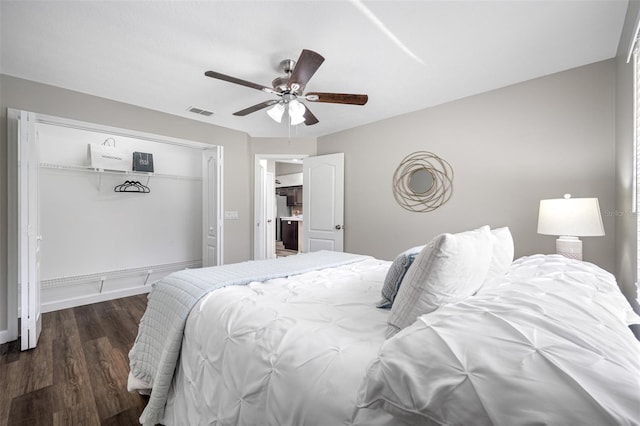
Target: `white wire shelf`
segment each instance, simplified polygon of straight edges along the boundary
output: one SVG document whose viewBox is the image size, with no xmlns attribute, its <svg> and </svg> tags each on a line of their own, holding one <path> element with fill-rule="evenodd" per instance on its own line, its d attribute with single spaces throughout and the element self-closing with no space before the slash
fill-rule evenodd
<svg viewBox="0 0 640 426">
<path fill-rule="evenodd" d="M 127 171 L 120 171 L 99 169 L 89 166 L 69 165 L 65 165 L 49 163 L 39 163 L 40 168 L 86 173 L 95 173 L 111 175 L 147 177 L 147 178 L 154 177 L 181 180 L 202 181 L 201 177 L 155 173 L 149 172 Z"/>
</svg>

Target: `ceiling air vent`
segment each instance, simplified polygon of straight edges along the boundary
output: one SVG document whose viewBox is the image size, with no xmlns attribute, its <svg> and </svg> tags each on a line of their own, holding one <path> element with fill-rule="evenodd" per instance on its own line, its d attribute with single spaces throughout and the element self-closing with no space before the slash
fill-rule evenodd
<svg viewBox="0 0 640 426">
<path fill-rule="evenodd" d="M 189 107 L 188 110 L 190 112 L 208 117 L 209 116 L 213 115 L 213 112 L 209 111 L 194 107 Z"/>
</svg>

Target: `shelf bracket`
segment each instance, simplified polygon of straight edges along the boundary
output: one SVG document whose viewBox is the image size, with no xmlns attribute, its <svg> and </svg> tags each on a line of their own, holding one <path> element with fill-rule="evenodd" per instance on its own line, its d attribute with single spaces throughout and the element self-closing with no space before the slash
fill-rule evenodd
<svg viewBox="0 0 640 426">
<path fill-rule="evenodd" d="M 150 276 L 153 272 L 153 270 L 151 269 L 147 271 L 147 274 L 145 279 L 144 282 L 143 286 L 146 286 L 149 278 Z"/>
<path fill-rule="evenodd" d="M 104 171 L 104 169 L 94 169 L 98 172 L 97 175 L 98 175 L 97 180 L 97 190 L 100 191 L 101 185 L 102 174 Z"/>
</svg>

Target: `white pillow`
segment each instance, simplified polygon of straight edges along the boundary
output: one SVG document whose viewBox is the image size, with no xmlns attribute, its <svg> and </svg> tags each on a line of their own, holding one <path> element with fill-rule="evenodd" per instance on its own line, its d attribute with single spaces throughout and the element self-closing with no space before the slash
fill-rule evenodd
<svg viewBox="0 0 640 426">
<path fill-rule="evenodd" d="M 381 292 L 382 299 L 378 302 L 377 307 L 380 308 L 391 308 L 403 279 L 406 273 L 416 257 L 425 246 L 418 246 L 409 249 L 399 254 L 390 267 L 387 273 Z"/>
<path fill-rule="evenodd" d="M 414 322 L 418 316 L 434 311 L 442 305 L 459 301 L 472 295 L 479 289 L 486 278 L 493 257 L 491 232 L 487 225 L 478 229 L 454 234 L 445 233 L 434 238 L 420 253 L 414 261 L 404 278 L 391 310 L 388 321 L 387 338 Z"/>
<path fill-rule="evenodd" d="M 508 227 L 504 227 L 491 230 L 491 235 L 493 243 L 492 253 L 492 257 L 489 270 L 485 282 L 493 278 L 499 277 L 503 275 L 507 272 L 513 261 L 514 257 L 514 244 L 512 236 Z"/>
</svg>

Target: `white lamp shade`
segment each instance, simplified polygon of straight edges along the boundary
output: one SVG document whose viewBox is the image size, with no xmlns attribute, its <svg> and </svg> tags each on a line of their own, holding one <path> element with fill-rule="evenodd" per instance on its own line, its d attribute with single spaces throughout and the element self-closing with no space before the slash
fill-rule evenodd
<svg viewBox="0 0 640 426">
<path fill-rule="evenodd" d="M 560 236 L 601 236 L 605 235 L 599 204 L 597 198 L 566 198 L 562 199 L 549 199 L 540 201 L 539 211 L 538 226 L 537 232 L 540 234 Z"/>
<path fill-rule="evenodd" d="M 297 100 L 292 100 L 289 104 L 288 110 L 292 126 L 293 125 L 297 125 L 303 123 L 304 121 L 305 106 Z"/>
<path fill-rule="evenodd" d="M 279 123 L 281 122 L 285 109 L 284 105 L 280 103 L 278 103 L 272 108 L 268 110 L 267 109 L 267 114 L 274 120 Z"/>
</svg>

